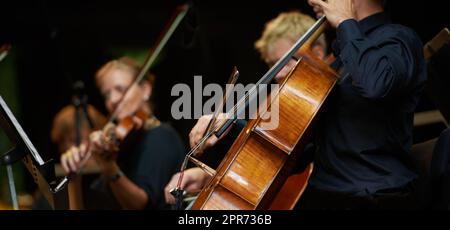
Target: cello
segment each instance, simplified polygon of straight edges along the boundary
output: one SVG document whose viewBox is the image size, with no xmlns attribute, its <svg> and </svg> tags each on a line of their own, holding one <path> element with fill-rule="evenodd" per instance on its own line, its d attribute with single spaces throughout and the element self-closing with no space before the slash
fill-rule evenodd
<svg viewBox="0 0 450 230">
<path fill-rule="evenodd" d="M 292 209 L 295 205 L 306 187 L 309 176 L 312 171 L 312 165 L 308 166 L 302 173 L 291 176 L 296 162 L 301 156 L 305 146 L 310 141 L 314 127 L 317 122 L 320 112 L 338 79 L 338 74 L 324 62 L 316 58 L 309 50 L 313 42 L 323 31 L 327 24 L 325 17 L 321 17 L 295 44 L 258 82 L 255 87 L 245 98 L 251 100 L 253 92 L 258 92 L 258 85 L 270 83 L 278 72 L 288 63 L 291 58 L 298 60 L 295 66 L 288 75 L 277 91 L 272 92 L 271 101 L 267 101 L 270 107 L 274 103 L 278 103 L 279 109 L 279 122 L 277 128 L 270 130 L 265 130 L 262 125 L 270 119 L 263 114 L 255 119 L 249 121 L 229 150 L 217 169 L 214 175 L 200 193 L 192 208 L 210 210 L 216 209 L 237 210 L 272 209 Z M 212 134 L 220 137 L 238 117 L 234 115 L 217 126 L 213 132 L 207 134 L 202 140 L 206 140 Z"/>
</svg>

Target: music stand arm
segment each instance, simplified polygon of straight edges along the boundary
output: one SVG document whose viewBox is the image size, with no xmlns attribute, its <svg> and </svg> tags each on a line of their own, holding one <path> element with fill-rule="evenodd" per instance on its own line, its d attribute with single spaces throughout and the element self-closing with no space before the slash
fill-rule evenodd
<svg viewBox="0 0 450 230">
<path fill-rule="evenodd" d="M 55 191 L 55 189 L 51 187 L 56 185 L 56 179 L 54 171 L 54 162 L 51 160 L 45 162 L 39 154 L 25 133 L 7 105 L 0 95 L 0 125 L 7 135 L 14 147 L 13 149 L 0 156 L 0 164 L 11 165 L 20 160 L 23 162 L 41 191 L 47 199 L 54 209 L 68 209 L 67 194 L 67 189 L 61 188 Z M 14 180 L 12 176 L 10 180 Z"/>
</svg>

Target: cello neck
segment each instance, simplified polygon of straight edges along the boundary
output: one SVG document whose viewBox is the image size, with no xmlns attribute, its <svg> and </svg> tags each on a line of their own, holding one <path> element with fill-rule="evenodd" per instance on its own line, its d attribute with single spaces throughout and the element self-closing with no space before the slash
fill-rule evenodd
<svg viewBox="0 0 450 230">
<path fill-rule="evenodd" d="M 327 17 L 323 16 L 318 19 L 314 25 L 300 38 L 296 42 L 292 47 L 273 67 L 260 79 L 256 85 L 263 84 L 269 84 L 275 77 L 284 67 L 300 49 L 306 48 L 310 48 L 315 41 L 322 33 L 326 27 L 327 23 L 326 22 L 326 18 Z"/>
<path fill-rule="evenodd" d="M 225 121 L 222 126 L 219 126 L 215 134 L 218 138 L 222 135 L 239 116 L 242 112 L 246 110 L 250 102 L 256 97 L 257 93 L 257 89 L 259 85 L 264 84 L 270 84 L 275 77 L 288 63 L 300 49 L 310 48 L 317 38 L 322 34 L 325 29 L 327 25 L 325 16 L 320 17 L 314 25 L 300 38 L 296 42 L 292 47 L 267 73 L 251 88 L 247 94 L 243 97 L 244 99 L 239 101 L 232 109 L 234 111 L 227 111 L 233 114 L 232 118 Z"/>
<path fill-rule="evenodd" d="M 311 49 L 314 44 L 321 35 L 322 35 L 329 25 L 327 21 L 326 20 L 322 22 L 321 22 L 320 26 L 319 24 L 315 31 L 311 31 L 312 33 L 308 40 L 306 41 L 300 49 L 301 50 L 306 50 Z"/>
</svg>

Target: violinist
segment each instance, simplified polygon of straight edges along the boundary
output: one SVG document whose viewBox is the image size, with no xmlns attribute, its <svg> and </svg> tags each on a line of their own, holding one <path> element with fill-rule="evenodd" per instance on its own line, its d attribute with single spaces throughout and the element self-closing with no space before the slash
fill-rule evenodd
<svg viewBox="0 0 450 230">
<path fill-rule="evenodd" d="M 332 47 L 336 60 L 332 65 L 340 73 L 341 77 L 332 94 L 322 115 L 313 143 L 315 147 L 314 170 L 310 178 L 308 187 L 299 202 L 302 209 L 405 209 L 418 207 L 416 196 L 414 189 L 416 183 L 417 173 L 413 165 L 411 152 L 413 120 L 413 114 L 426 79 L 426 70 L 421 41 L 414 31 L 404 26 L 392 24 L 384 10 L 384 0 L 308 0 L 318 16 L 325 15 L 330 25 L 336 29 L 336 38 Z M 192 130 L 191 143 L 197 143 L 202 134 L 204 123 L 209 118 L 203 117 Z M 207 144 L 212 145 L 217 142 L 217 138 L 211 137 Z"/>
<path fill-rule="evenodd" d="M 111 127 L 112 132 L 121 125 L 120 121 L 131 117 L 135 129 L 118 144 L 110 135 L 108 129 L 94 132 L 90 135 L 90 144 L 72 148 L 61 157 L 65 171 L 69 173 L 78 172 L 83 166 L 86 159 L 92 156 L 99 166 L 102 176 L 95 187 L 104 189 L 104 196 L 112 199 L 105 199 L 105 206 L 101 209 L 111 209 L 115 208 L 141 210 L 146 209 L 164 209 L 168 208 L 164 201 L 163 188 L 173 174 L 178 171 L 184 156 L 184 148 L 178 135 L 170 125 L 161 122 L 153 115 L 150 103 L 150 99 L 154 82 L 154 76 L 150 75 L 138 85 L 133 85 L 122 101 L 122 98 L 138 74 L 140 67 L 134 60 L 126 57 L 106 63 L 96 72 L 96 81 L 101 93 L 104 97 L 107 110 L 111 113 L 116 112 L 118 121 L 116 126 Z M 149 115 L 144 119 L 135 115 L 142 112 Z"/>
<path fill-rule="evenodd" d="M 306 14 L 296 11 L 281 13 L 275 18 L 266 23 L 262 36 L 255 43 L 255 48 L 260 54 L 263 61 L 270 67 L 274 65 L 315 22 L 313 18 Z M 207 182 L 210 177 L 201 168 L 195 167 L 185 170 L 181 186 L 186 192 L 191 194 L 199 191 Z M 207 115 L 200 118 L 197 124 L 192 130 L 190 134 L 190 143 L 191 147 L 196 145 L 198 140 L 202 137 L 210 120 L 211 116 Z M 327 59 L 326 53 L 327 45 L 324 34 L 318 38 L 318 40 L 311 46 L 311 51 L 320 59 Z M 177 173 L 166 186 L 165 191 L 165 196 L 168 203 L 175 203 L 175 199 L 170 192 L 176 185 L 179 177 L 179 173 Z M 282 82 L 296 62 L 292 59 L 276 76 L 275 79 L 278 83 Z M 211 154 L 220 153 L 226 154 L 228 146 L 224 146 L 224 143 L 220 143 L 220 146 L 210 150 Z M 214 136 L 206 143 L 206 147 L 214 145 L 218 141 Z M 234 127 L 232 136 L 236 136 L 242 127 Z M 243 122 L 239 121 L 237 126 L 244 126 Z M 213 161 L 216 159 L 221 159 L 222 156 L 215 156 Z M 218 162 L 209 162 L 216 165 Z"/>
</svg>

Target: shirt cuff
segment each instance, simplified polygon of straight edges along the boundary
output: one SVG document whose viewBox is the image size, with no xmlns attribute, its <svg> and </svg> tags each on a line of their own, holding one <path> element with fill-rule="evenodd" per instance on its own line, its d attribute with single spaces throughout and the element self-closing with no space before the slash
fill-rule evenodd
<svg viewBox="0 0 450 230">
<path fill-rule="evenodd" d="M 354 19 L 348 19 L 344 21 L 337 27 L 337 37 L 338 43 L 340 47 L 341 51 L 344 47 L 349 41 L 359 39 L 364 37 L 364 35 L 359 26 L 358 22 Z"/>
</svg>

